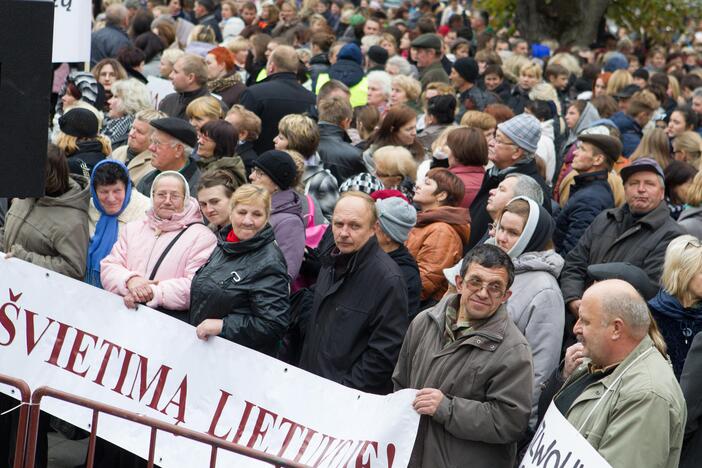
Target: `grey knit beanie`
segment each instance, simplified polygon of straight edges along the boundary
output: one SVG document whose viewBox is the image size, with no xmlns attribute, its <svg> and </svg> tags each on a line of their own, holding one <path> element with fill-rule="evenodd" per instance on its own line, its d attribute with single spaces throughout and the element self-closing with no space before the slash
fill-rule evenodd
<svg viewBox="0 0 702 468">
<path fill-rule="evenodd" d="M 394 241 L 402 244 L 407 240 L 409 232 L 416 223 L 416 209 L 400 197 L 393 197 L 385 199 L 380 199 L 376 201 L 376 210 L 379 222 L 384 232 Z"/>
<path fill-rule="evenodd" d="M 532 154 L 536 152 L 538 143 L 541 136 L 541 126 L 539 121 L 534 116 L 524 113 L 516 116 L 498 125 L 497 128 L 503 133 L 519 147 Z"/>
</svg>

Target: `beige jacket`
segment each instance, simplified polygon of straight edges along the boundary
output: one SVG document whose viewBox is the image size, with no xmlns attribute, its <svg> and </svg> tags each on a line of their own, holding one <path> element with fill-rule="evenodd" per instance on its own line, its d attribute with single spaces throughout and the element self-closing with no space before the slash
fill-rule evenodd
<svg viewBox="0 0 702 468">
<path fill-rule="evenodd" d="M 110 159 L 114 159 L 124 163 L 127 167 L 134 186 L 135 188 L 141 179 L 148 173 L 155 169 L 150 163 L 153 155 L 148 149 L 136 156 L 127 164 L 127 153 L 128 145 L 124 145 L 114 150 Z"/>
</svg>

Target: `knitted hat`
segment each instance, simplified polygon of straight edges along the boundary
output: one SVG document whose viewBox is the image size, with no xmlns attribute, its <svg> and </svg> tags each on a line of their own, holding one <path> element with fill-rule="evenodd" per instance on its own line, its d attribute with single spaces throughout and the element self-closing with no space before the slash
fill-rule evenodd
<svg viewBox="0 0 702 468">
<path fill-rule="evenodd" d="M 368 49 L 367 54 L 368 58 L 374 62 L 380 65 L 385 65 L 389 57 L 387 50 L 382 47 L 377 45 L 373 45 Z"/>
<path fill-rule="evenodd" d="M 274 183 L 282 190 L 287 190 L 291 186 L 295 179 L 297 170 L 293 158 L 287 153 L 283 151 L 273 150 L 269 150 L 260 155 L 253 162 L 253 166 L 259 169 L 269 176 Z"/>
<path fill-rule="evenodd" d="M 385 199 L 376 200 L 376 209 L 378 220 L 383 231 L 394 241 L 402 244 L 407 240 L 409 232 L 416 223 L 416 210 L 408 203 L 402 199 L 397 197 L 393 197 Z"/>
<path fill-rule="evenodd" d="M 628 69 L 628 61 L 626 57 L 622 53 L 618 52 L 612 52 L 603 67 L 605 72 L 613 72 L 620 69 Z"/>
<path fill-rule="evenodd" d="M 497 128 L 509 138 L 516 145 L 529 153 L 536 153 L 538 142 L 541 136 L 541 126 L 539 121 L 534 116 L 524 113 L 516 116 L 498 125 Z"/>
<path fill-rule="evenodd" d="M 194 127 L 188 122 L 179 118 L 167 117 L 153 120 L 149 123 L 152 127 L 169 135 L 190 147 L 194 147 L 197 142 L 197 135 Z"/>
<path fill-rule="evenodd" d="M 339 52 L 337 56 L 337 60 L 350 60 L 355 62 L 360 65 L 361 65 L 363 61 L 361 49 L 357 45 L 353 43 L 349 43 L 342 47 Z"/>
<path fill-rule="evenodd" d="M 88 138 L 95 137 L 98 132 L 99 123 L 95 114 L 91 111 L 84 108 L 77 107 L 71 109 L 59 118 L 59 126 L 61 131 L 65 134 L 80 138 Z"/>
<path fill-rule="evenodd" d="M 471 83 L 475 83 L 479 75 L 479 68 L 477 63 L 474 58 L 467 57 L 459 59 L 454 62 L 453 67 L 460 76 L 466 81 Z"/>
</svg>

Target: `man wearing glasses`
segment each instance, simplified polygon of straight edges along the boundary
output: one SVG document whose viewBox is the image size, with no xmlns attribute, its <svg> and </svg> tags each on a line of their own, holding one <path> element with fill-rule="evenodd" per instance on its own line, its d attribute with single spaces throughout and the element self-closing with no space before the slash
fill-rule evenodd
<svg viewBox="0 0 702 468">
<path fill-rule="evenodd" d="M 187 121 L 172 117 L 151 120 L 150 125 L 154 130 L 150 138 L 149 150 L 153 155 L 150 163 L 155 169 L 143 177 L 137 187 L 138 191 L 146 196 L 150 196 L 153 182 L 157 175 L 164 171 L 176 171 L 184 176 L 189 185 L 191 195 L 196 196 L 197 183 L 200 177 L 201 173 L 195 161 L 190 157 L 197 142 L 197 135 L 195 129 Z"/>
<path fill-rule="evenodd" d="M 479 245 L 464 258 L 460 274 L 455 277 L 458 294 L 448 294 L 435 306 L 422 312 L 413 320 L 405 337 L 393 378 L 395 390 L 410 388 L 419 389 L 413 404 L 415 410 L 422 416 L 409 467 L 440 467 L 457 466 L 468 461 L 473 466 L 514 466 L 516 456 L 516 444 L 526 430 L 531 408 L 533 369 L 531 353 L 526 340 L 511 320 L 504 305 L 512 293 L 508 291 L 514 278 L 514 267 L 506 253 L 493 245 Z"/>
</svg>

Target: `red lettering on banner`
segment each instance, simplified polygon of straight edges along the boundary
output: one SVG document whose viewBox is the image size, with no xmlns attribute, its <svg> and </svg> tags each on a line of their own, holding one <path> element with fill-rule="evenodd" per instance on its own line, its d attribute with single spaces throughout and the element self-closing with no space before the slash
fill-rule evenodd
<svg viewBox="0 0 702 468">
<path fill-rule="evenodd" d="M 271 429 L 275 424 L 275 422 L 278 415 L 271 411 L 265 409 L 259 406 L 259 413 L 254 427 L 252 431 L 252 434 L 247 444 L 246 443 L 247 447 L 252 448 L 257 441 L 258 437 L 261 436 L 261 442 L 262 444 L 269 429 Z M 263 424 L 265 421 L 267 416 L 272 416 L 272 422 L 270 422 L 264 430 L 263 428 Z M 261 448 L 261 450 L 265 451 L 265 448 Z"/>
<path fill-rule="evenodd" d="M 151 401 L 146 405 L 154 410 L 158 410 L 157 406 L 164 388 L 168 375 L 172 368 L 164 365 L 160 366 L 155 375 L 147 385 L 148 362 L 148 358 L 138 355 L 137 368 L 131 388 L 128 394 L 124 395 L 133 400 L 133 394 L 138 376 L 140 381 L 139 388 L 139 396 L 138 401 L 141 401 L 158 377 L 158 381 L 155 388 Z"/>
<path fill-rule="evenodd" d="M 281 422 L 279 428 L 281 428 L 286 424 L 290 424 L 290 428 L 289 428 L 284 440 L 281 448 L 277 455 L 278 457 L 282 457 L 292 439 L 294 435 L 296 430 L 300 429 L 301 433 L 304 433 L 305 427 L 287 418 L 283 417 Z"/>
<path fill-rule="evenodd" d="M 163 408 L 160 412 L 165 415 L 168 415 L 166 411 L 171 404 L 175 405 L 178 409 L 178 415 L 174 418 L 178 421 L 174 424 L 185 423 L 185 412 L 187 396 L 187 374 L 181 382 L 178 388 L 167 404 Z M 177 402 L 175 399 L 177 394 L 178 397 Z"/>
<path fill-rule="evenodd" d="M 364 441 L 363 445 L 357 456 L 355 464 L 355 468 L 371 468 L 371 455 L 369 454 L 367 463 L 364 463 L 363 456 L 366 451 L 369 447 L 373 448 L 375 452 L 375 457 L 377 457 L 378 451 L 378 442 L 370 441 Z"/>
<path fill-rule="evenodd" d="M 96 377 L 93 382 L 103 387 L 103 381 L 108 364 L 113 350 L 116 349 L 118 353 L 123 349 L 119 346 L 107 340 L 103 340 L 102 347 L 103 349 L 105 344 L 107 345 L 107 349 L 104 355 L 100 368 Z"/>
<path fill-rule="evenodd" d="M 349 456 L 345 459 L 341 466 L 342 466 L 346 467 L 350 461 L 354 456 L 355 455 L 358 448 L 365 442 L 360 440 L 356 442 L 356 446 L 349 452 Z"/>
<path fill-rule="evenodd" d="M 84 377 L 87 375 L 89 368 L 88 368 L 81 372 L 77 371 L 75 368 L 77 357 L 81 357 L 81 364 L 84 360 L 88 349 L 87 345 L 85 349 L 81 349 L 84 337 L 90 337 L 93 341 L 93 346 L 97 346 L 98 337 L 92 334 L 83 331 L 79 329 L 76 329 L 76 335 L 65 369 L 74 374 Z"/>
<path fill-rule="evenodd" d="M 8 338 L 6 342 L 0 342 L 0 345 L 5 346 L 10 345 L 14 340 L 16 333 L 15 325 L 14 324 L 7 314 L 7 308 L 14 308 L 18 319 L 19 317 L 20 309 L 15 303 L 10 302 L 3 304 L 0 308 L 0 325 L 4 328 L 8 335 Z M 10 294 L 12 297 L 12 293 L 10 290 Z"/>
<path fill-rule="evenodd" d="M 310 428 L 307 428 L 307 433 L 303 442 L 298 452 L 298 453 L 294 459 L 295 462 L 300 462 L 303 455 L 308 447 L 311 440 L 318 432 Z"/>
<path fill-rule="evenodd" d="M 221 416 L 228 399 L 233 395 L 220 389 L 220 398 L 209 428 L 207 433 L 213 436 L 221 439 L 226 440 L 231 432 L 231 427 L 224 435 L 220 436 L 215 433 L 215 430 Z"/>
<path fill-rule="evenodd" d="M 38 343 L 43 337 L 48 329 L 55 321 L 51 318 L 47 318 L 48 322 L 38 339 L 34 338 L 35 334 L 34 321 L 37 314 L 29 310 L 25 309 L 26 325 L 26 342 L 27 356 L 32 355 L 31 354 Z"/>
<path fill-rule="evenodd" d="M 115 386 L 112 390 L 117 393 L 122 394 L 122 388 L 126 379 L 127 374 L 129 367 L 130 362 L 132 357 L 135 353 L 125 348 L 124 351 L 124 355 L 120 372 L 117 382 Z"/>
<path fill-rule="evenodd" d="M 316 463 L 312 467 L 318 467 L 321 462 L 328 455 L 326 455 L 329 448 L 337 439 L 331 436 L 323 435 L 322 441 L 320 443 L 317 447 L 318 450 L 322 445 L 327 438 L 328 441 Z M 313 457 L 316 453 L 316 449 L 312 456 L 309 460 L 311 461 Z"/>
<path fill-rule="evenodd" d="M 245 401 L 245 407 L 244 412 L 240 421 L 237 431 L 233 440 L 234 443 L 238 443 L 244 431 L 250 415 L 251 411 L 255 406 L 254 404 L 247 401 Z"/>
<path fill-rule="evenodd" d="M 50 358 L 46 362 L 55 366 L 60 367 L 58 364 L 58 360 L 63 345 L 65 341 L 66 335 L 69 329 L 69 325 L 56 321 L 58 323 L 59 327 Z M 47 318 L 53 323 L 53 319 Z"/>
</svg>

